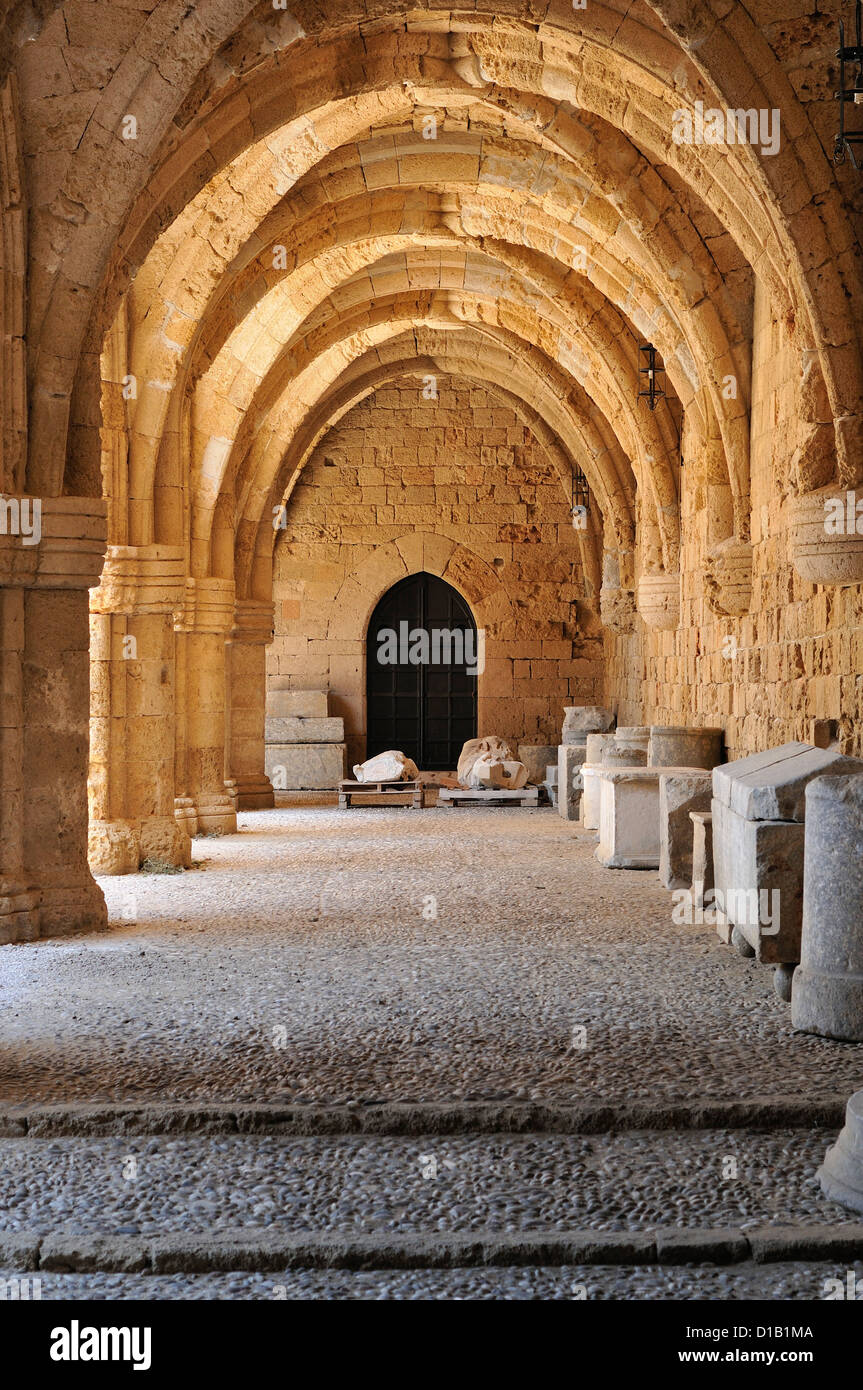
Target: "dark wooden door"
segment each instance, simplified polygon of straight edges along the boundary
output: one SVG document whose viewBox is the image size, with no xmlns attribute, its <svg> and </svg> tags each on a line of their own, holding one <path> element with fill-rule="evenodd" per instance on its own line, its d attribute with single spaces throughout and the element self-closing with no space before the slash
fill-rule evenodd
<svg viewBox="0 0 863 1390">
<path fill-rule="evenodd" d="M 424 572 L 399 581 L 379 602 L 369 624 L 367 643 L 367 758 L 391 748 L 403 751 L 421 770 L 454 771 L 464 742 L 477 736 L 477 630 L 468 606 L 455 589 L 438 578 Z"/>
</svg>

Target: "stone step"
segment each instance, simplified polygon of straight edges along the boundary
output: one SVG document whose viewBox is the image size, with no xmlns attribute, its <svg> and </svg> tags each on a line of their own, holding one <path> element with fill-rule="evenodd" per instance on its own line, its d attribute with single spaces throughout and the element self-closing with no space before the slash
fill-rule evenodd
<svg viewBox="0 0 863 1390">
<path fill-rule="evenodd" d="M 836 1279 L 848 1290 L 848 1273 L 863 1281 L 863 1261 L 853 1260 L 837 1268 L 836 1258 L 823 1261 L 744 1262 L 730 1265 L 690 1264 L 609 1264 L 546 1266 L 465 1267 L 450 1269 L 288 1269 L 273 1272 L 233 1271 L 228 1273 L 155 1275 L 94 1272 L 67 1274 L 44 1270 L 38 1271 L 38 1295 L 43 1301 L 123 1300 L 320 1300 L 444 1300 L 499 1301 L 708 1300 L 712 1301 L 793 1300 L 809 1302 L 837 1296 Z M 19 1268 L 0 1269 L 0 1280 L 23 1279 Z M 31 1286 L 26 1295 L 38 1296 Z"/>
<path fill-rule="evenodd" d="M 270 1268 L 327 1263 L 357 1266 L 478 1263 L 560 1264 L 628 1260 L 633 1263 L 689 1258 L 724 1259 L 816 1257 L 819 1250 L 863 1256 L 863 1224 L 822 1195 L 815 1173 L 835 1132 L 716 1130 L 685 1133 L 640 1132 L 599 1136 L 528 1135 L 414 1138 L 231 1136 L 201 1138 L 128 1136 L 98 1139 L 0 1140 L 0 1263 L 78 1268 L 144 1268 L 158 1255 L 163 1268 Z"/>
</svg>

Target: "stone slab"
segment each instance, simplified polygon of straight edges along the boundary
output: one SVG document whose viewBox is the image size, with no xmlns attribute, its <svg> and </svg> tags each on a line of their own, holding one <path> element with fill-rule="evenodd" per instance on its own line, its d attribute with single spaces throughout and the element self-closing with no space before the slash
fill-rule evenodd
<svg viewBox="0 0 863 1390">
<path fill-rule="evenodd" d="M 659 779 L 660 856 L 659 875 L 662 885 L 671 890 L 690 887 L 693 880 L 693 826 L 690 813 L 694 811 L 710 811 L 712 782 L 710 770 L 693 769 L 685 772 L 679 770 L 663 772 Z"/>
<path fill-rule="evenodd" d="M 269 718 L 301 718 L 324 719 L 328 718 L 328 695 L 327 691 L 303 690 L 287 690 L 272 688 L 267 691 L 266 706 L 266 713 Z"/>
<path fill-rule="evenodd" d="M 340 743 L 344 741 L 344 720 L 340 717 L 318 718 L 308 718 L 307 717 L 267 717 L 265 723 L 265 741 L 269 744 L 299 744 Z"/>
<path fill-rule="evenodd" d="M 347 768 L 346 745 L 342 743 L 268 744 L 265 749 L 265 769 L 275 790 L 335 790 L 346 775 Z"/>
<path fill-rule="evenodd" d="M 791 742 L 779 747 L 713 768 L 713 798 L 748 820 L 803 821 L 805 817 L 805 789 L 810 780 L 829 771 L 838 773 L 863 771 L 863 762 L 823 749 L 817 749 L 805 743 Z"/>
<path fill-rule="evenodd" d="M 705 894 L 715 888 L 713 857 L 712 816 L 709 812 L 689 811 L 693 827 L 692 870 L 692 893 L 693 907 L 703 910 Z"/>
</svg>

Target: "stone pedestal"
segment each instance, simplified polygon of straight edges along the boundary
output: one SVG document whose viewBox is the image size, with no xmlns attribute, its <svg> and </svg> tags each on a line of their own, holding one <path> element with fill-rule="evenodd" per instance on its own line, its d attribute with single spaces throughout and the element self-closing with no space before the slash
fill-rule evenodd
<svg viewBox="0 0 863 1390">
<path fill-rule="evenodd" d="M 705 895 L 714 891 L 713 843 L 712 834 L 712 816 L 710 812 L 690 811 L 690 817 L 693 827 L 692 864 L 692 894 L 693 906 L 698 909 L 705 908 Z"/>
<path fill-rule="evenodd" d="M 693 882 L 693 827 L 691 813 L 709 811 L 712 788 L 711 772 L 707 770 L 669 768 L 659 774 L 659 822 L 660 844 L 659 875 L 661 883 L 670 890 L 690 888 Z"/>
<path fill-rule="evenodd" d="M 685 767 L 711 769 L 723 762 L 723 730 L 719 728 L 696 728 L 665 726 L 651 726 L 648 753 L 648 766 Z"/>
<path fill-rule="evenodd" d="M 845 1124 L 836 1142 L 828 1151 L 818 1174 L 822 1189 L 828 1198 L 859 1212 L 863 1212 L 863 1089 L 852 1095 L 847 1103 Z"/>
<path fill-rule="evenodd" d="M 557 778 L 558 786 L 558 796 L 557 807 L 560 815 L 567 821 L 578 821 L 584 785 L 581 770 L 587 755 L 586 742 L 581 745 L 561 745 L 558 751 Z"/>
<path fill-rule="evenodd" d="M 582 765 L 582 782 L 583 788 L 582 811 L 582 823 L 586 829 L 598 830 L 600 810 L 600 791 L 598 779 L 594 774 L 600 770 L 605 750 L 614 744 L 614 734 L 589 734 L 586 741 L 586 756 Z"/>
<path fill-rule="evenodd" d="M 528 768 L 528 782 L 535 785 L 540 785 L 544 779 L 546 767 L 551 763 L 557 761 L 558 755 L 558 745 L 518 745 L 518 759 Z"/>
<path fill-rule="evenodd" d="M 108 921 L 103 897 L 88 868 L 86 779 L 89 711 L 89 660 L 88 591 L 97 581 L 105 551 L 106 509 L 102 498 L 72 497 L 41 498 L 41 537 L 0 533 L 0 870 L 0 942 L 27 940 L 102 929 Z"/>
<path fill-rule="evenodd" d="M 646 726 L 619 726 L 615 731 L 615 746 L 621 749 L 644 753 L 644 765 L 647 763 L 650 738 L 650 729 Z"/>
<path fill-rule="evenodd" d="M 796 1029 L 848 1041 L 863 1041 L 863 775 L 817 777 L 806 787 L 806 827 L 801 965 L 794 977 L 792 1000 L 792 1023 Z"/>
<path fill-rule="evenodd" d="M 600 835 L 595 854 L 600 863 L 609 868 L 658 869 L 660 852 L 659 821 L 659 772 L 645 767 L 600 768 L 597 773 L 600 792 Z"/>
<path fill-rule="evenodd" d="M 760 962 L 793 965 L 800 960 L 803 894 L 805 796 L 808 783 L 827 771 L 863 771 L 863 764 L 803 743 L 793 743 L 714 768 L 712 811 L 717 907 L 755 951 Z"/>
<path fill-rule="evenodd" d="M 347 760 L 343 718 L 329 717 L 327 692 L 315 691 L 290 692 L 270 690 L 267 697 L 267 716 L 265 726 L 266 748 L 266 769 L 276 790 L 334 790 L 347 774 Z"/>
</svg>

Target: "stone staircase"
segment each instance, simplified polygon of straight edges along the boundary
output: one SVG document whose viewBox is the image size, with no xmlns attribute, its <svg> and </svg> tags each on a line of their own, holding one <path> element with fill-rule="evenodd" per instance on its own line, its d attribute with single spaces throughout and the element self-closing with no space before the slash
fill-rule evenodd
<svg viewBox="0 0 863 1390">
<path fill-rule="evenodd" d="M 817 1108 L 794 1102 L 700 1108 L 545 1106 L 527 1104 L 320 1106 L 159 1105 L 10 1107 L 0 1117 L 0 1279 L 38 1279 L 40 1297 L 155 1298 L 824 1298 L 831 1280 L 863 1277 L 863 1224 L 823 1197 L 814 1174 L 842 1119 L 838 1097 Z"/>
</svg>

